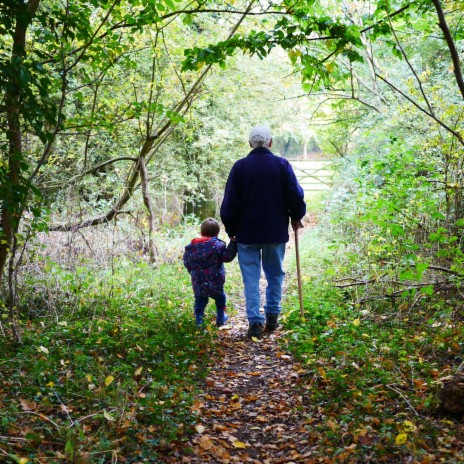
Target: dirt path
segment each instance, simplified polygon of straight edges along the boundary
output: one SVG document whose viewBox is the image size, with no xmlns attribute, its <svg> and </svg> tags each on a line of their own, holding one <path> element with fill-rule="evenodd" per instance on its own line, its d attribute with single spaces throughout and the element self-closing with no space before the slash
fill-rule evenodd
<svg viewBox="0 0 464 464">
<path fill-rule="evenodd" d="M 279 345 L 280 331 L 265 335 L 258 343 L 245 338 L 247 326 L 244 310 L 240 308 L 239 314 L 234 316 L 229 328 L 221 331 L 216 355 L 211 361 L 211 369 L 205 383 L 204 394 L 195 403 L 194 410 L 198 415 L 197 432 L 183 451 L 164 462 L 207 463 L 258 463 L 271 464 L 297 462 L 303 462 L 307 450 L 305 420 L 297 386 L 300 368 Z"/>
<path fill-rule="evenodd" d="M 239 295 L 230 295 L 238 312 L 231 317 L 230 323 L 219 333 L 217 350 L 210 363 L 211 367 L 204 386 L 204 393 L 194 404 L 194 412 L 198 415 L 197 432 L 183 449 L 166 458 L 163 463 L 242 463 L 269 464 L 311 462 L 312 446 L 309 442 L 307 425 L 298 385 L 300 375 L 305 374 L 303 370 L 282 347 L 278 340 L 283 336 L 281 328 L 257 341 L 246 339 L 247 325 L 243 297 Z M 264 294 L 265 281 L 261 281 L 262 294 Z"/>
</svg>

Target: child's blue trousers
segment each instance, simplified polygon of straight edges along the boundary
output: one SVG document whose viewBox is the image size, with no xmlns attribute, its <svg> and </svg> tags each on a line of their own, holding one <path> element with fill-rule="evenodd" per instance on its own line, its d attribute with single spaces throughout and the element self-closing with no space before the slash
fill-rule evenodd
<svg viewBox="0 0 464 464">
<path fill-rule="evenodd" d="M 215 301 L 216 307 L 216 324 L 221 325 L 225 323 L 224 316 L 226 305 L 226 296 L 223 290 L 222 292 L 216 295 L 210 297 Z M 197 326 L 203 324 L 204 320 L 204 312 L 208 302 L 209 298 L 208 296 L 195 296 L 195 301 L 194 310 L 196 322 Z"/>
</svg>

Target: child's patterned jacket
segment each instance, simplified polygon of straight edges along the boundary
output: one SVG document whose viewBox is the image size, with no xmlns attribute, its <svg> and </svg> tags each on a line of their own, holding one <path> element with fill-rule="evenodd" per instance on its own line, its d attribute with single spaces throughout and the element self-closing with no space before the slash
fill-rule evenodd
<svg viewBox="0 0 464 464">
<path fill-rule="evenodd" d="M 202 237 L 191 240 L 193 241 L 185 247 L 185 251 L 183 257 L 184 264 L 190 274 L 194 293 L 195 296 L 216 296 L 222 292 L 225 279 L 225 271 L 223 263 L 232 261 L 235 257 L 237 253 L 237 241 L 230 241 L 228 246 L 221 240 L 216 237 Z"/>
</svg>

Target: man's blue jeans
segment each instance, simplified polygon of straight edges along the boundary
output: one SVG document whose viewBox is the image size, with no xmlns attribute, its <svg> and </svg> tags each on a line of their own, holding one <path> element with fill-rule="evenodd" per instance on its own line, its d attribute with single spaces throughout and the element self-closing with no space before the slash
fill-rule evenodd
<svg viewBox="0 0 464 464">
<path fill-rule="evenodd" d="M 285 274 L 283 267 L 283 261 L 285 253 L 285 243 L 279 244 L 244 244 L 238 243 L 238 259 L 243 279 L 246 303 L 246 311 L 249 324 L 256 322 L 264 323 L 265 317 L 259 312 L 260 306 L 260 292 L 259 283 L 261 272 L 261 263 L 267 281 L 266 296 L 266 303 L 264 307 L 266 314 L 279 314 L 282 308 L 281 306 L 282 286 Z"/>
</svg>

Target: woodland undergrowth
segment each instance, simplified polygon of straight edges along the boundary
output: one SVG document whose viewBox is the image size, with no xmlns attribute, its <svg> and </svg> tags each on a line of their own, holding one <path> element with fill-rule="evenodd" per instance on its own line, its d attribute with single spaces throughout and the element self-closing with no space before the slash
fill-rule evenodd
<svg viewBox="0 0 464 464">
<path fill-rule="evenodd" d="M 205 375 L 207 353 L 211 348 L 212 330 L 200 333 L 196 330 L 191 313 L 192 301 L 189 277 L 182 264 L 181 249 L 177 247 L 177 259 L 151 266 L 137 257 L 115 257 L 109 266 L 86 259 L 72 265 L 44 260 L 34 275 L 25 276 L 19 286 L 22 290 L 19 324 L 22 332 L 22 344 L 13 343 L 6 319 L 2 321 L 0 343 L 0 462 L 15 463 L 62 463 L 155 462 L 159 450 L 186 433 L 194 420 L 190 408 L 197 384 Z M 171 243 L 177 243 L 179 238 L 175 236 Z"/>
<path fill-rule="evenodd" d="M 90 261 L 75 263 L 75 268 L 49 261 L 41 264 L 41 274 L 25 277 L 20 322 L 23 338 L 22 345 L 11 342 L 6 321 L 2 321 L 0 360 L 0 461 L 10 463 L 53 463 L 160 462 L 172 443 L 182 441 L 192 433 L 197 420 L 191 409 L 195 397 L 205 378 L 211 353 L 214 349 L 215 328 L 199 333 L 193 324 L 191 283 L 181 261 L 183 237 L 196 235 L 193 228 L 179 232 L 173 239 L 177 251 L 164 263 L 150 265 L 136 257 L 115 256 L 110 266 L 90 265 Z M 305 318 L 300 316 L 294 257 L 290 251 L 287 258 L 288 280 L 284 304 L 282 344 L 303 364 L 299 389 L 294 395 L 302 395 L 308 433 L 317 439 L 320 462 L 458 462 L 463 459 L 463 426 L 459 418 L 442 415 L 438 408 L 437 395 L 444 377 L 454 374 L 462 361 L 462 323 L 456 301 L 425 293 L 412 304 L 406 299 L 382 300 L 357 303 L 346 289 L 337 287 L 344 261 L 343 249 L 334 248 L 322 212 L 317 227 L 307 227 L 301 236 L 300 247 Z M 226 290 L 232 294 L 237 292 L 238 280 L 229 279 Z"/>
<path fill-rule="evenodd" d="M 442 415 L 437 398 L 444 379 L 456 372 L 462 362 L 462 344 L 463 326 L 459 311 L 459 300 L 450 296 L 422 294 L 414 299 L 400 298 L 357 303 L 352 294 L 335 286 L 342 276 L 335 273 L 343 268 L 344 254 L 333 245 L 324 225 L 306 232 L 301 240 L 302 283 L 305 314 L 302 321 L 299 309 L 297 288 L 295 284 L 287 291 L 285 322 L 286 331 L 285 343 L 308 370 L 302 377 L 302 386 L 309 433 L 317 434 L 320 438 L 321 462 L 400 462 L 429 463 L 444 462 L 455 463 L 464 461 L 463 447 L 464 431 L 461 418 Z"/>
</svg>

